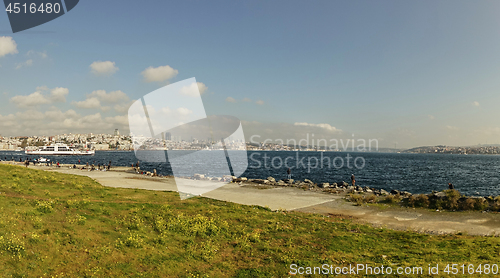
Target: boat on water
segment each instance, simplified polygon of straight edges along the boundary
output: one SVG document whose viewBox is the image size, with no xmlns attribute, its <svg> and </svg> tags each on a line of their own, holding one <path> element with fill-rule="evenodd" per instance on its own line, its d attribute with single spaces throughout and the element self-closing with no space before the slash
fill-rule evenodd
<svg viewBox="0 0 500 278">
<path fill-rule="evenodd" d="M 37 158 L 37 162 L 41 163 L 45 163 L 50 162 L 50 159 L 45 158 L 41 157 L 38 159 Z"/>
<path fill-rule="evenodd" d="M 93 155 L 95 154 L 95 150 L 77 150 L 70 148 L 65 144 L 59 143 L 58 143 L 48 146 L 44 146 L 36 150 L 27 150 L 26 149 L 25 154 L 30 155 Z"/>
</svg>

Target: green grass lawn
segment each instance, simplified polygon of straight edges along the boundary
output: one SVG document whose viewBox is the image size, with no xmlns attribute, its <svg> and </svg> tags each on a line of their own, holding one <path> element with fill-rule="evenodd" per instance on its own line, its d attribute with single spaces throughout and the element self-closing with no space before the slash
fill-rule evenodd
<svg viewBox="0 0 500 278">
<path fill-rule="evenodd" d="M 500 264 L 500 240 L 495 237 L 476 237 L 464 235 L 439 236 L 388 230 L 353 223 L 347 219 L 302 213 L 274 212 L 262 207 L 240 205 L 203 198 L 192 198 L 181 202 L 177 193 L 128 189 L 106 188 L 86 177 L 54 173 L 0 164 L 0 277 L 267 277 L 289 277 L 290 264 L 305 267 L 326 264 L 340 267 L 352 264 L 367 264 L 373 267 L 384 265 L 393 268 L 422 266 L 425 274 L 430 263 L 433 267 L 439 262 L 439 277 L 448 277 L 443 271 L 446 264 L 456 263 L 462 265 L 474 264 L 476 270 L 479 264 Z"/>
</svg>

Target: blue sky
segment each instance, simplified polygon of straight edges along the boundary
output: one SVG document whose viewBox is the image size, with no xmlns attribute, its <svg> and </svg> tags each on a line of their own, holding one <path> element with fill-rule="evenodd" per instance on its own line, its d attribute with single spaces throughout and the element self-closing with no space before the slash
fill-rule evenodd
<svg viewBox="0 0 500 278">
<path fill-rule="evenodd" d="M 382 146 L 408 147 L 439 144 L 464 145 L 500 143 L 500 127 L 498 107 L 500 99 L 500 33 L 499 2 L 489 1 L 168 1 L 82 1 L 68 14 L 50 22 L 23 32 L 12 34 L 6 12 L 0 13 L 0 37 L 11 37 L 16 44 L 16 52 L 0 56 L 0 116 L 0 135 L 44 134 L 52 132 L 111 132 L 116 127 L 126 131 L 126 112 L 113 109 L 117 105 L 127 106 L 125 99 L 106 103 L 101 99 L 100 107 L 86 108 L 78 107 L 76 102 L 84 101 L 96 90 L 121 91 L 132 101 L 167 84 L 193 77 L 208 87 L 202 97 L 208 114 L 226 114 L 236 116 L 243 121 L 246 135 L 259 134 L 264 138 L 302 138 L 307 132 L 330 138 L 377 138 Z M 16 96 L 28 96 L 45 85 L 48 90 L 39 89 L 40 93 L 48 98 L 53 88 L 69 89 L 64 101 L 49 101 L 42 105 L 21 107 L 11 99 Z M 161 81 L 146 82 L 142 72 L 150 67 L 168 66 L 179 73 Z M 99 61 L 110 61 L 118 68 L 114 73 L 93 74 L 89 65 Z M 64 117 L 71 117 L 71 121 L 48 117 L 47 111 L 57 111 Z M 31 119 L 37 119 L 61 128 L 52 129 Z"/>
</svg>

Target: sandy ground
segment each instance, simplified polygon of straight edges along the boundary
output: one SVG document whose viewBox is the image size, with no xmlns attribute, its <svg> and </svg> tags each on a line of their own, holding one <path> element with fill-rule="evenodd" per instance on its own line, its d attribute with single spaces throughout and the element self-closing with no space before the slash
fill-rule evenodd
<svg viewBox="0 0 500 278">
<path fill-rule="evenodd" d="M 342 196 L 302 190 L 297 188 L 279 187 L 274 187 L 263 189 L 253 186 L 248 186 L 230 183 L 220 187 L 220 183 L 206 181 L 207 186 L 214 186 L 215 190 L 200 195 L 209 198 L 247 205 L 257 205 L 276 210 L 280 209 L 284 210 L 333 215 L 341 215 L 345 217 L 352 217 L 354 221 L 371 224 L 378 227 L 385 227 L 400 230 L 409 230 L 428 233 L 442 234 L 463 232 L 472 235 L 486 235 L 495 236 L 500 235 L 500 214 L 491 212 L 485 213 L 475 211 L 467 212 L 448 212 L 384 206 L 356 206 L 344 200 Z M 153 178 L 127 172 L 131 169 L 127 167 L 116 167 L 109 171 L 89 171 L 62 167 L 30 166 L 30 168 L 42 169 L 64 173 L 88 176 L 105 186 L 114 187 L 167 191 L 178 191 L 174 178 Z M 182 180 L 184 186 L 194 183 L 200 181 Z"/>
</svg>

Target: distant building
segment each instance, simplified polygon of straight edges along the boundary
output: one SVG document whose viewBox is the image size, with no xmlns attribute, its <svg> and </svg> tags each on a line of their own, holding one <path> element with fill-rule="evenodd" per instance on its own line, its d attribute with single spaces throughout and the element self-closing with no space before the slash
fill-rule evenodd
<svg viewBox="0 0 500 278">
<path fill-rule="evenodd" d="M 119 135 L 119 130 L 117 129 L 115 129 L 114 134 L 114 136 L 119 136 L 120 134 Z"/>
<path fill-rule="evenodd" d="M 165 135 L 164 139 L 170 141 L 172 139 L 171 134 L 170 132 L 166 132 Z"/>
<path fill-rule="evenodd" d="M 93 144 L 94 149 L 97 150 L 109 150 L 109 145 L 107 144 Z"/>
</svg>

